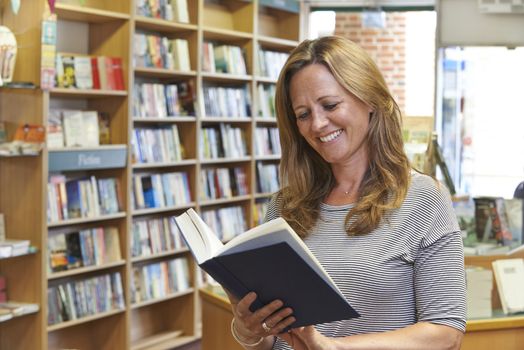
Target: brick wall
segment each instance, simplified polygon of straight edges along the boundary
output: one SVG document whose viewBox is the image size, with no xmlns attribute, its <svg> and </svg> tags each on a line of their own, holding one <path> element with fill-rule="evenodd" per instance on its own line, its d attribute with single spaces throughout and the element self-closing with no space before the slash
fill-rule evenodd
<svg viewBox="0 0 524 350">
<path fill-rule="evenodd" d="M 370 28 L 362 28 L 361 13 L 340 12 L 336 14 L 336 18 L 335 35 L 339 35 L 348 38 L 362 46 L 371 56 L 375 60 L 385 79 L 392 94 L 403 112 L 405 108 L 405 18 L 404 13 L 386 12 L 386 27 L 382 29 Z"/>
</svg>

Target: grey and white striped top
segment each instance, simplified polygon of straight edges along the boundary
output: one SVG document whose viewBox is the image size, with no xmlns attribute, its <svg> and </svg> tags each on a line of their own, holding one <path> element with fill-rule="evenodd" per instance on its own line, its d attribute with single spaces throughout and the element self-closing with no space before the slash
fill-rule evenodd
<svg viewBox="0 0 524 350">
<path fill-rule="evenodd" d="M 402 206 L 386 215 L 381 226 L 365 236 L 349 237 L 344 230 L 344 219 L 352 205 L 336 206 L 321 204 L 320 218 L 305 242 L 335 282 L 352 306 L 361 314 L 360 318 L 316 325 L 317 329 L 326 336 L 337 337 L 394 330 L 422 321 L 446 325 L 465 332 L 466 307 L 464 263 L 461 235 L 447 190 L 428 176 L 414 173 L 408 194 Z M 273 197 L 268 208 L 267 220 L 275 218 L 279 215 L 278 199 Z M 273 349 L 290 349 L 277 339 Z"/>
</svg>

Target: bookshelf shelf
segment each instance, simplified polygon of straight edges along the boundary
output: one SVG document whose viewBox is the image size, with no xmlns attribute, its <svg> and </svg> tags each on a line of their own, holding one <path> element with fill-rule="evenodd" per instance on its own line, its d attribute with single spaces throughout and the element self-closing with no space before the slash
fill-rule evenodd
<svg viewBox="0 0 524 350">
<path fill-rule="evenodd" d="M 138 117 L 134 117 L 133 120 L 134 123 L 145 123 L 143 124 L 150 123 L 156 124 L 159 123 L 192 123 L 196 122 L 196 117 L 192 116 L 182 117 L 178 116 L 174 116 L 172 117 L 158 118 L 150 117 L 144 118 Z"/>
<path fill-rule="evenodd" d="M 207 81 L 216 82 L 226 82 L 224 83 L 230 82 L 228 83 L 235 82 L 249 82 L 253 79 L 250 75 L 236 75 L 224 73 L 208 73 L 206 72 L 201 74 L 203 79 Z"/>
<path fill-rule="evenodd" d="M 38 251 L 35 247 L 30 247 L 28 252 L 24 254 L 13 255 L 6 257 L 0 257 L 0 261 L 17 258 L 28 257 L 26 256 L 31 256 L 35 255 Z"/>
<path fill-rule="evenodd" d="M 281 156 L 282 155 L 265 155 L 263 156 L 256 156 L 255 159 L 257 161 L 267 161 L 276 160 L 280 160 Z"/>
<path fill-rule="evenodd" d="M 235 203 L 246 201 L 250 200 L 252 196 L 250 195 L 246 195 L 244 196 L 237 196 L 230 198 L 226 198 L 210 200 L 201 200 L 200 205 L 203 206 L 213 206 L 226 204 Z"/>
<path fill-rule="evenodd" d="M 57 279 L 83 274 L 95 271 L 99 271 L 109 269 L 116 267 L 122 266 L 126 265 L 124 260 L 119 260 L 121 261 L 116 261 L 111 263 L 107 263 L 102 265 L 97 265 L 78 268 L 65 271 L 61 272 L 52 273 L 48 275 L 48 280 L 52 280 Z"/>
<path fill-rule="evenodd" d="M 57 152 L 55 153 L 62 152 L 78 152 L 89 151 L 102 152 L 108 150 L 123 150 L 127 149 L 127 145 L 123 144 L 113 144 L 109 145 L 102 145 L 94 147 L 73 147 L 55 148 L 51 148 L 47 150 L 51 153 Z"/>
<path fill-rule="evenodd" d="M 154 344 L 154 348 L 153 346 L 152 349 L 171 349 L 183 346 L 195 341 L 201 337 L 197 336 L 177 336 L 183 332 L 179 331 L 177 332 L 169 332 L 170 335 L 164 336 L 169 339 L 162 341 L 157 341 L 158 337 L 156 336 L 148 337 L 144 338 L 137 342 L 132 344 L 131 350 L 139 350 L 150 349 L 149 344 Z"/>
<path fill-rule="evenodd" d="M 54 88 L 50 91 L 51 97 L 74 98 L 88 98 L 86 99 L 95 98 L 122 97 L 126 97 L 129 93 L 125 90 L 87 90 L 83 89 L 63 88 Z"/>
<path fill-rule="evenodd" d="M 38 313 L 41 310 L 37 310 L 35 311 L 27 312 L 23 314 L 19 315 L 14 315 L 10 318 L 8 319 L 0 320 L 0 324 L 9 322 L 15 320 L 17 320 L 23 317 L 28 316 L 34 315 Z"/>
<path fill-rule="evenodd" d="M 265 36 L 259 36 L 258 39 L 259 44 L 264 47 L 267 48 L 279 50 L 290 50 L 298 45 L 298 41 L 279 38 L 275 37 Z"/>
<path fill-rule="evenodd" d="M 133 263 L 137 263 L 150 260 L 171 256 L 182 254 L 188 252 L 188 248 L 184 248 L 182 249 L 177 249 L 165 251 L 160 253 L 142 256 L 135 257 L 131 258 L 131 262 Z"/>
<path fill-rule="evenodd" d="M 2 155 L 4 154 L 0 155 L 0 159 L 3 158 L 19 158 L 36 157 L 40 155 L 41 154 L 22 154 L 6 155 Z"/>
<path fill-rule="evenodd" d="M 139 67 L 135 67 L 134 70 L 135 74 L 139 76 L 143 76 L 161 78 L 183 78 L 194 77 L 197 75 L 196 71 L 179 71 L 159 68 Z"/>
<path fill-rule="evenodd" d="M 128 14 L 111 11 L 97 9 L 79 6 L 61 3 L 57 3 L 55 6 L 55 11 L 57 15 L 61 19 L 63 19 L 75 21 L 79 21 L 89 23 L 105 23 L 115 21 L 119 21 L 129 20 L 130 16 Z"/>
<path fill-rule="evenodd" d="M 97 320 L 115 315 L 122 314 L 125 312 L 125 309 L 118 309 L 104 312 L 74 320 L 63 322 L 53 325 L 47 327 L 47 332 L 53 332 L 67 328 L 68 328 Z"/>
<path fill-rule="evenodd" d="M 193 24 L 181 23 L 166 20 L 162 19 L 152 18 L 137 15 L 135 18 L 135 27 L 142 29 L 146 29 L 152 31 L 164 33 L 180 32 L 185 33 L 195 31 L 198 29 L 198 26 Z"/>
<path fill-rule="evenodd" d="M 258 117 L 254 119 L 257 124 L 259 123 L 264 124 L 271 124 L 276 125 L 277 123 L 277 122 L 276 118 L 265 118 Z"/>
<path fill-rule="evenodd" d="M 203 30 L 204 40 L 215 40 L 227 42 L 244 42 L 253 38 L 253 34 L 246 32 L 224 29 L 209 27 L 204 27 Z"/>
<path fill-rule="evenodd" d="M 257 193 L 254 195 L 255 199 L 266 199 L 271 197 L 274 193 Z"/>
<path fill-rule="evenodd" d="M 189 160 L 185 160 L 169 163 L 134 163 L 132 167 L 134 168 L 132 169 L 147 169 L 160 168 L 175 167 L 179 167 L 191 165 L 195 165 L 197 161 L 195 160 L 197 159 L 187 159 Z"/>
<path fill-rule="evenodd" d="M 252 118 L 248 118 L 230 117 L 204 117 L 199 120 L 203 123 L 209 124 L 232 123 L 250 123 L 252 122 Z"/>
<path fill-rule="evenodd" d="M 203 165 L 227 164 L 229 164 L 247 162 L 251 161 L 251 157 L 247 156 L 248 157 L 228 158 L 224 158 L 206 159 L 202 159 L 200 163 Z"/>
<path fill-rule="evenodd" d="M 151 208 L 145 209 L 133 210 L 132 214 L 133 216 L 146 215 L 158 213 L 186 210 L 190 208 L 195 206 L 196 203 L 193 202 L 182 205 L 157 208 Z"/>
<path fill-rule="evenodd" d="M 254 79 L 256 79 L 258 83 L 275 84 L 277 83 L 277 79 L 272 78 L 268 77 L 264 77 L 258 76 Z"/>
<path fill-rule="evenodd" d="M 94 222 L 100 222 L 118 219 L 126 217 L 126 212 L 121 212 L 115 214 L 92 217 L 81 218 L 65 220 L 57 222 L 48 222 L 47 226 L 50 228 L 62 227 Z"/>
<path fill-rule="evenodd" d="M 157 298 L 137 303 L 131 305 L 132 310 L 133 309 L 137 309 L 155 304 L 163 302 L 169 300 L 185 296 L 194 293 L 194 289 L 190 287 L 190 289 L 175 293 L 169 295 L 161 298 Z"/>
</svg>

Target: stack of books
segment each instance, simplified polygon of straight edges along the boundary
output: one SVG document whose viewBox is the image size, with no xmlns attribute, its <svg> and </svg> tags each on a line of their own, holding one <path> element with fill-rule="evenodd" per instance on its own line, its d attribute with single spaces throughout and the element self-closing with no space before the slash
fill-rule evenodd
<svg viewBox="0 0 524 350">
<path fill-rule="evenodd" d="M 28 240 L 8 239 L 4 239 L 6 240 L 0 241 L 0 258 L 5 258 L 10 257 L 27 254 L 29 253 L 30 245 L 30 241 Z"/>
<path fill-rule="evenodd" d="M 491 301 L 493 282 L 493 274 L 491 270 L 476 266 L 466 266 L 467 300 L 467 319 L 480 318 L 488 318 L 492 316 L 492 306 Z"/>
<path fill-rule="evenodd" d="M 0 322 L 9 320 L 11 318 L 25 315 L 38 312 L 39 310 L 39 305 L 32 303 L 25 303 L 13 301 L 5 302 L 0 303 Z"/>
</svg>

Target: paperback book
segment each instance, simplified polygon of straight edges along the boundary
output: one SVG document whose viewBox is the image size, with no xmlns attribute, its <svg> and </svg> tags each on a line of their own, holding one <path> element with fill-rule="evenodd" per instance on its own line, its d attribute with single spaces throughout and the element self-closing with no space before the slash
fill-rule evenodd
<svg viewBox="0 0 524 350">
<path fill-rule="evenodd" d="M 285 306 L 292 308 L 296 322 L 291 325 L 292 328 L 359 317 L 358 313 L 349 303 L 325 270 L 303 242 L 283 218 L 278 218 L 265 223 L 241 234 L 224 244 L 219 240 L 215 234 L 193 209 L 189 209 L 175 219 L 182 235 L 200 267 L 232 294 L 240 299 L 253 290 L 257 295 L 257 299 L 252 306 L 253 311 L 276 299 L 282 300 Z"/>
</svg>

